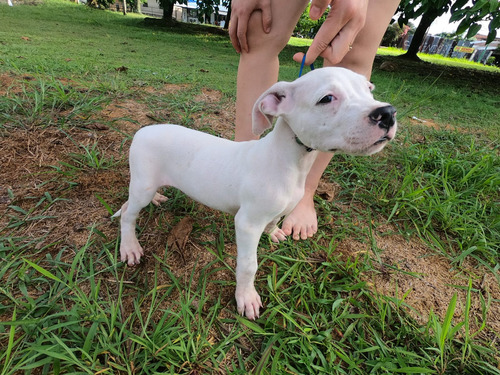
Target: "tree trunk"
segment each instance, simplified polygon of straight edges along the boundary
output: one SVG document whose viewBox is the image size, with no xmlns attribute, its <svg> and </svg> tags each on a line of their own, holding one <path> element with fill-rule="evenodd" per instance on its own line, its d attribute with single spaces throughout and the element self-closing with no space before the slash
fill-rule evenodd
<svg viewBox="0 0 500 375">
<path fill-rule="evenodd" d="M 174 6 L 175 1 L 171 1 L 163 10 L 163 20 L 170 24 L 172 21 L 173 16 Z"/>
<path fill-rule="evenodd" d="M 141 14 L 142 13 L 141 8 L 141 0 L 137 0 L 136 6 L 137 8 L 137 13 Z"/>
<path fill-rule="evenodd" d="M 123 0 L 123 15 L 126 15 L 127 13 L 127 5 L 126 0 Z"/>
<path fill-rule="evenodd" d="M 225 23 L 223 28 L 224 30 L 228 30 L 229 26 L 229 24 L 231 17 L 231 2 L 229 2 L 228 7 L 227 15 L 226 16 Z"/>
<path fill-rule="evenodd" d="M 405 54 L 400 57 L 404 58 L 420 61 L 417 55 L 418 52 L 427 32 L 427 31 L 433 22 L 439 15 L 437 12 L 430 11 L 423 14 L 421 21 L 418 26 L 413 36 L 412 40 L 408 49 Z"/>
</svg>

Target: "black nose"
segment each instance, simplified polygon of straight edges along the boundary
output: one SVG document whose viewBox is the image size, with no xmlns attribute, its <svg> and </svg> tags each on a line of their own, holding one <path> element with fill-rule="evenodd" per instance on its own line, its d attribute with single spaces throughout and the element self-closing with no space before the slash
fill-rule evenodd
<svg viewBox="0 0 500 375">
<path fill-rule="evenodd" d="M 393 106 L 389 105 L 388 106 L 380 107 L 372 111 L 369 115 L 370 120 L 372 120 L 374 124 L 378 125 L 380 128 L 388 130 L 394 125 L 396 121 L 395 117 L 396 113 L 396 110 Z"/>
</svg>

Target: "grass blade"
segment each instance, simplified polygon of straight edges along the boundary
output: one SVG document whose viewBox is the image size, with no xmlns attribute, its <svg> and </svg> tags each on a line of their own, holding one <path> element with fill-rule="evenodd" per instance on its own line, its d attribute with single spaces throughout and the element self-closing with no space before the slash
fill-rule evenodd
<svg viewBox="0 0 500 375">
<path fill-rule="evenodd" d="M 62 284 L 66 285 L 63 281 L 49 271 L 48 271 L 34 263 L 30 261 L 25 258 L 23 258 L 24 263 L 25 262 L 44 276 L 48 277 L 49 278 Z"/>
</svg>

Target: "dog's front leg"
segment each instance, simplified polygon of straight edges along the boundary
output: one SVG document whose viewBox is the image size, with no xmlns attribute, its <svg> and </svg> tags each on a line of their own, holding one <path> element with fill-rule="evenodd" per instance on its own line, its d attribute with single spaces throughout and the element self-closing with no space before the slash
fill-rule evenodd
<svg viewBox="0 0 500 375">
<path fill-rule="evenodd" d="M 260 297 L 255 288 L 254 281 L 258 265 L 257 258 L 257 250 L 260 238 L 266 225 L 260 225 L 251 220 L 241 209 L 235 217 L 235 224 L 237 248 L 236 285 L 236 299 L 238 312 L 242 315 L 246 315 L 247 318 L 253 320 L 259 317 L 259 310 L 262 305 Z"/>
</svg>

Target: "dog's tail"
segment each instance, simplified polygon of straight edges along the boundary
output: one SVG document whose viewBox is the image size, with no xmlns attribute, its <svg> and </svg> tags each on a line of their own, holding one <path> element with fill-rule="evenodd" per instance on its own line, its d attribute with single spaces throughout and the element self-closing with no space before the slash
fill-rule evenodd
<svg viewBox="0 0 500 375">
<path fill-rule="evenodd" d="M 128 205 L 128 201 L 123 204 L 123 205 L 116 213 L 111 216 L 111 218 L 116 218 L 121 216 L 122 212 L 126 210 Z"/>
</svg>

